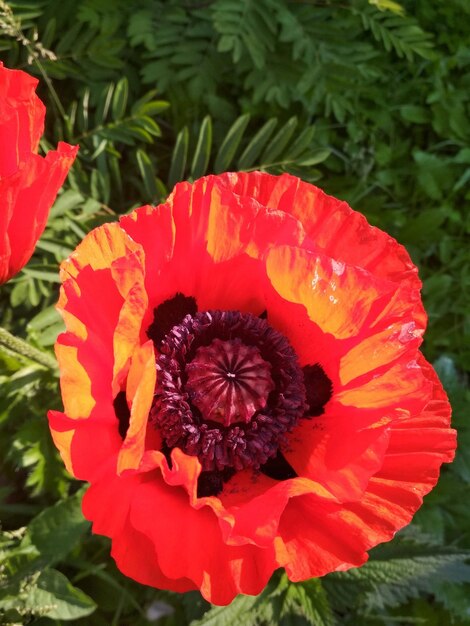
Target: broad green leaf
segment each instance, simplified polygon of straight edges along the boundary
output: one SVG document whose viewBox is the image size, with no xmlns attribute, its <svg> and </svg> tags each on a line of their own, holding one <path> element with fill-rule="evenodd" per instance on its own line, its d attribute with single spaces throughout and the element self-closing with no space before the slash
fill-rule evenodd
<svg viewBox="0 0 470 626">
<path fill-rule="evenodd" d="M 159 125 L 150 117 L 143 114 L 137 118 L 133 119 L 133 127 L 136 126 L 140 127 L 145 130 L 151 135 L 157 137 L 161 137 L 161 131 Z"/>
<path fill-rule="evenodd" d="M 111 83 L 101 92 L 96 112 L 95 113 L 95 124 L 98 126 L 104 124 L 107 118 L 111 105 L 113 99 L 113 95 L 115 87 L 114 83 Z"/>
<path fill-rule="evenodd" d="M 246 170 L 252 167 L 258 158 L 277 125 L 277 118 L 271 118 L 264 124 L 249 143 L 238 160 L 238 169 L 242 170 Z"/>
<path fill-rule="evenodd" d="M 121 120 L 124 116 L 126 110 L 129 92 L 128 81 L 126 77 L 122 77 L 116 85 L 113 96 L 112 101 L 112 118 L 116 121 Z"/>
<path fill-rule="evenodd" d="M 250 615 L 250 611 L 256 604 L 258 598 L 251 596 L 239 595 L 227 606 L 219 607 L 215 606 L 205 613 L 202 619 L 192 621 L 189 626 L 256 626 L 257 622 L 255 613 Z"/>
<path fill-rule="evenodd" d="M 29 265 L 23 269 L 24 274 L 31 277 L 43 280 L 47 282 L 54 283 L 61 283 L 58 272 L 58 268 L 49 270 L 40 268 L 46 266 L 37 265 L 33 266 Z"/>
<path fill-rule="evenodd" d="M 100 140 L 100 136 L 96 136 L 92 139 L 97 139 L 97 144 L 95 149 L 90 158 L 92 161 L 98 158 L 104 151 L 107 147 L 108 143 L 109 142 L 105 139 Z"/>
<path fill-rule="evenodd" d="M 430 110 L 425 108 L 421 106 L 411 105 L 406 105 L 400 108 L 401 117 L 407 121 L 419 124 L 428 124 L 431 120 L 431 114 Z"/>
<path fill-rule="evenodd" d="M 420 150 L 413 151 L 413 157 L 418 166 L 418 180 L 423 190 L 430 199 L 439 200 L 443 197 L 451 179 L 451 165 L 447 159 L 439 157 L 433 154 Z"/>
<path fill-rule="evenodd" d="M 294 133 L 298 123 L 297 117 L 293 116 L 278 131 L 267 146 L 261 157 L 260 161 L 262 165 L 274 163 L 283 152 L 288 144 Z"/>
<path fill-rule="evenodd" d="M 409 220 L 401 232 L 401 236 L 405 242 L 411 241 L 418 242 L 422 240 L 432 241 L 441 238 L 441 232 L 440 228 L 445 221 L 447 217 L 446 211 L 441 208 L 439 208 L 425 210 L 414 218 Z"/>
<path fill-rule="evenodd" d="M 82 97 L 78 104 L 77 117 L 77 127 L 80 132 L 84 133 L 88 130 L 89 124 L 89 111 L 90 93 L 90 89 L 87 87 L 84 92 Z"/>
<path fill-rule="evenodd" d="M 214 172 L 218 174 L 227 170 L 232 162 L 238 147 L 243 136 L 250 119 L 250 114 L 246 114 L 239 117 L 230 128 L 220 148 L 216 157 L 214 167 Z"/>
<path fill-rule="evenodd" d="M 70 210 L 75 208 L 81 204 L 84 199 L 80 192 L 70 189 L 63 192 L 58 198 L 51 209 L 49 219 L 52 219 L 61 215 Z"/>
<path fill-rule="evenodd" d="M 210 116 L 206 116 L 203 121 L 200 130 L 197 144 L 192 163 L 190 175 L 194 180 L 202 176 L 206 173 L 210 157 L 212 141 L 212 122 Z"/>
<path fill-rule="evenodd" d="M 160 100 L 156 100 L 149 102 L 145 102 L 136 108 L 132 110 L 133 114 L 149 116 L 155 116 L 166 110 L 170 107 L 170 103 L 166 101 Z"/>
<path fill-rule="evenodd" d="M 311 125 L 306 127 L 298 136 L 293 143 L 289 148 L 285 155 L 284 159 L 293 161 L 298 158 L 305 153 L 308 155 L 308 150 L 315 134 L 315 126 Z"/>
<path fill-rule="evenodd" d="M 41 311 L 31 319 L 28 323 L 28 329 L 35 330 L 40 330 L 61 319 L 59 314 L 55 306 L 51 306 Z"/>
<path fill-rule="evenodd" d="M 183 180 L 186 167 L 189 141 L 189 132 L 187 127 L 184 127 L 178 134 L 173 151 L 170 169 L 168 179 L 168 186 L 171 190 L 176 183 Z"/>
<path fill-rule="evenodd" d="M 108 160 L 108 167 L 109 167 L 112 184 L 118 194 L 122 197 L 123 191 L 123 185 L 120 167 L 119 166 L 119 159 L 115 156 L 111 156 Z M 99 203 L 94 205 L 94 209 L 89 212 L 96 212 L 100 207 Z M 90 199 L 94 202 L 94 199 Z"/>
<path fill-rule="evenodd" d="M 78 588 L 73 586 L 70 582 L 61 572 L 51 569 L 47 569 L 41 573 L 34 586 L 28 590 L 28 595 L 24 607 L 34 615 L 42 615 L 53 619 L 69 621 L 79 619 L 87 616 L 95 611 L 96 605 L 93 600 Z"/>
<path fill-rule="evenodd" d="M 34 518 L 28 526 L 27 532 L 23 541 L 24 545 L 33 544 L 38 551 L 42 559 L 51 564 L 58 562 L 71 551 L 76 543 L 85 532 L 89 529 L 90 525 L 84 518 L 81 511 L 81 500 L 84 492 L 82 488 L 79 492 L 67 499 L 59 502 L 53 506 L 42 511 L 38 516 Z"/>
<path fill-rule="evenodd" d="M 22 303 L 26 301 L 28 292 L 28 288 L 29 280 L 22 278 L 18 279 L 11 292 L 10 297 L 10 303 L 13 308 L 19 307 Z"/>
<path fill-rule="evenodd" d="M 323 162 L 329 157 L 331 153 L 331 149 L 323 149 L 313 150 L 309 156 L 307 153 L 306 157 L 298 161 L 298 165 L 306 167 L 315 165 Z"/>
<path fill-rule="evenodd" d="M 52 241 L 45 238 L 40 239 L 36 246 L 38 250 L 42 250 L 44 251 L 53 253 L 57 259 L 57 260 L 61 260 L 68 256 L 73 252 L 73 248 L 70 247 L 56 241 Z"/>
<path fill-rule="evenodd" d="M 139 149 L 136 154 L 137 161 L 142 178 L 144 182 L 145 189 L 149 198 L 152 199 L 156 197 L 158 192 L 157 187 L 155 173 L 155 169 L 150 158 L 144 150 Z"/>
</svg>

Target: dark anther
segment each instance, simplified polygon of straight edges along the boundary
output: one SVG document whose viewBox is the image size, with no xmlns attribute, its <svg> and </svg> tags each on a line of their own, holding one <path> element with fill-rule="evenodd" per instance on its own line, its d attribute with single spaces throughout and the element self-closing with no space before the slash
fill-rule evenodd
<svg viewBox="0 0 470 626">
<path fill-rule="evenodd" d="M 229 468 L 226 468 L 222 471 L 206 471 L 201 473 L 198 479 L 197 496 L 200 497 L 205 497 L 218 495 L 223 490 L 223 484 L 232 477 L 235 471 Z"/>
<path fill-rule="evenodd" d="M 269 477 L 278 480 L 287 480 L 299 476 L 288 462 L 280 451 L 278 451 L 276 456 L 268 460 L 260 469 L 260 471 Z"/>
<path fill-rule="evenodd" d="M 304 376 L 304 382 L 306 390 L 306 397 L 309 407 L 304 415 L 309 416 L 318 416 L 323 414 L 325 405 L 330 399 L 332 395 L 333 389 L 332 383 L 319 364 L 309 365 L 302 368 Z"/>
<path fill-rule="evenodd" d="M 167 446 L 165 442 L 164 442 L 161 447 L 161 451 L 164 455 L 166 459 L 168 466 L 171 471 L 173 464 L 171 456 L 171 449 Z"/>
<path fill-rule="evenodd" d="M 261 319 L 267 319 L 268 315 L 266 308 L 262 313 L 257 316 Z"/>
<path fill-rule="evenodd" d="M 195 298 L 191 296 L 186 296 L 178 292 L 171 298 L 165 301 L 154 309 L 154 320 L 147 330 L 147 335 L 154 343 L 158 347 L 161 341 L 174 326 L 181 323 L 187 314 L 194 316 L 197 311 L 197 304 Z"/>
<path fill-rule="evenodd" d="M 115 398 L 113 402 L 113 406 L 115 411 L 116 417 L 119 423 L 118 430 L 121 437 L 123 440 L 125 438 L 128 428 L 129 428 L 130 414 L 126 398 L 126 395 L 124 391 L 120 391 Z"/>
</svg>

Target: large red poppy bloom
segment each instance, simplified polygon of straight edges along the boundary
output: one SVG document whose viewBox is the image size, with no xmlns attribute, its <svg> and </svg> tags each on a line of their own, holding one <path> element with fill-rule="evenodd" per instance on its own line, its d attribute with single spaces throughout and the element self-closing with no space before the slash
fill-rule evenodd
<svg viewBox="0 0 470 626">
<path fill-rule="evenodd" d="M 62 286 L 59 306 L 68 329 L 56 343 L 65 411 L 49 413 L 53 438 L 70 473 L 91 483 L 82 507 L 95 532 L 112 538 L 112 554 L 122 572 L 147 585 L 179 591 L 199 588 L 205 598 L 216 604 L 228 604 L 237 593 L 258 594 L 276 568 L 283 567 L 291 580 L 297 581 L 364 564 L 369 548 L 392 538 L 398 529 L 407 524 L 437 480 L 441 464 L 454 458 L 455 434 L 449 427 L 450 405 L 434 371 L 418 351 L 427 318 L 421 303 L 418 273 L 404 248 L 340 201 L 290 175 L 274 176 L 258 172 L 215 176 L 177 185 L 167 202 L 157 207 L 144 206 L 114 223 L 93 230 L 61 266 Z"/>
<path fill-rule="evenodd" d="M 44 159 L 37 154 L 40 139 L 44 129 L 45 107 L 35 93 L 38 81 L 24 72 L 17 70 L 8 70 L 0 61 L 0 284 L 5 282 L 24 267 L 31 257 L 37 242 L 45 227 L 50 208 L 73 162 L 78 149 L 60 141 L 57 151 L 49 151 Z"/>
</svg>

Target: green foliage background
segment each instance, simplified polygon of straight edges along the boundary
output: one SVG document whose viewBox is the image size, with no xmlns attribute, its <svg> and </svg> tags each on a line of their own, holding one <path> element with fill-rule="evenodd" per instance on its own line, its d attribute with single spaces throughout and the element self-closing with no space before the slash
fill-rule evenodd
<svg viewBox="0 0 470 626">
<path fill-rule="evenodd" d="M 43 351 L 50 351 L 62 324 L 54 308 L 58 290 L 57 266 L 91 228 L 141 204 L 159 202 L 177 181 L 232 169 L 291 172 L 344 199 L 407 246 L 424 279 L 423 296 L 430 320 L 423 351 L 436 367 L 451 397 L 459 440 L 458 455 L 413 521 L 392 543 L 375 549 L 365 567 L 293 586 L 278 572 L 259 598 L 240 597 L 227 608 L 210 608 L 197 593 L 178 595 L 142 587 L 120 575 L 110 558 L 107 539 L 91 536 L 79 508 L 81 486 L 67 476 L 51 442 L 44 416 L 48 408 L 60 408 L 56 372 L 4 350 L 0 355 L 0 519 L 0 624 L 161 625 L 343 625 L 362 626 L 470 624 L 470 509 L 466 503 L 470 489 L 470 429 L 463 412 L 469 397 L 465 379 L 470 366 L 467 317 L 470 279 L 468 190 L 470 181 L 469 44 L 470 5 L 467 0 L 292 0 L 22 0 L 15 2 L 0 1 L 0 57 L 7 67 L 23 69 L 41 78 L 39 92 L 48 107 L 47 126 L 42 148 L 46 151 L 59 140 L 80 144 L 80 153 L 29 266 L 0 290 L 0 324 Z"/>
</svg>

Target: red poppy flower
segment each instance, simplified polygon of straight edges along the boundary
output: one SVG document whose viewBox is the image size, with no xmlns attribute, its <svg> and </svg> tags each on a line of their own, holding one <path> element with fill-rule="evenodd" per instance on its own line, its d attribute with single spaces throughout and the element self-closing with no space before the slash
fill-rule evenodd
<svg viewBox="0 0 470 626">
<path fill-rule="evenodd" d="M 215 176 L 177 185 L 167 202 L 157 207 L 144 206 L 114 223 L 93 230 L 61 267 L 62 287 L 59 306 L 68 329 L 56 342 L 65 412 L 49 412 L 53 438 L 70 473 L 91 483 L 82 507 L 95 532 L 112 538 L 112 554 L 122 572 L 144 584 L 177 591 L 199 588 L 204 597 L 216 604 L 228 604 L 237 593 L 258 594 L 276 568 L 283 567 L 291 580 L 297 581 L 364 564 L 368 549 L 393 537 L 397 530 L 407 524 L 437 480 L 441 464 L 452 460 L 456 434 L 449 428 L 450 406 L 435 373 L 418 351 L 426 321 L 417 271 L 403 247 L 340 201 L 290 175 L 274 176 L 256 172 Z"/>
<path fill-rule="evenodd" d="M 0 63 L 0 284 L 5 282 L 24 267 L 31 257 L 37 242 L 45 227 L 50 208 L 73 162 L 78 149 L 60 141 L 57 151 L 49 151 L 44 159 L 38 155 L 39 141 L 44 129 L 45 107 L 35 93 L 38 81 L 24 72 L 17 70 L 9 70 Z"/>
</svg>

